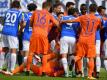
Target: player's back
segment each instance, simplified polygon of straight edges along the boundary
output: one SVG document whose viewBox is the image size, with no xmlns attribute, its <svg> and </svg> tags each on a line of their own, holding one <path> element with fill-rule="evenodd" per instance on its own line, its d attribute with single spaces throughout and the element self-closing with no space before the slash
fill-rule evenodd
<svg viewBox="0 0 107 80">
<path fill-rule="evenodd" d="M 66 23 L 62 24 L 62 29 L 61 34 L 62 38 L 64 36 L 76 37 L 78 26 L 79 28 L 79 23 L 75 22 L 77 23 Z M 63 15 L 62 20 L 67 20 L 74 19 L 77 18 L 71 15 L 69 16 L 64 16 Z"/>
<path fill-rule="evenodd" d="M 91 41 L 91 43 L 95 43 L 95 34 L 98 27 L 99 25 L 100 27 L 100 22 L 101 24 L 100 19 L 101 18 L 97 18 L 94 14 L 86 14 L 88 15 L 84 15 L 80 17 L 80 21 L 82 29 L 81 33 L 80 34 L 80 40 L 85 41 L 87 42 L 87 40 L 89 44 Z"/>
<path fill-rule="evenodd" d="M 17 36 L 18 31 L 19 21 L 20 21 L 22 16 L 22 12 L 18 10 L 14 9 L 16 8 L 11 8 L 13 9 L 10 9 L 6 12 L 4 25 L 2 33 L 8 35 Z"/>
<path fill-rule="evenodd" d="M 43 35 L 47 37 L 49 30 L 51 20 L 53 22 L 55 22 L 55 20 L 53 16 L 46 10 L 36 10 L 33 14 L 32 18 L 31 16 L 31 21 L 33 21 L 33 27 L 32 36 L 34 34 L 35 35 L 36 34 Z"/>
</svg>

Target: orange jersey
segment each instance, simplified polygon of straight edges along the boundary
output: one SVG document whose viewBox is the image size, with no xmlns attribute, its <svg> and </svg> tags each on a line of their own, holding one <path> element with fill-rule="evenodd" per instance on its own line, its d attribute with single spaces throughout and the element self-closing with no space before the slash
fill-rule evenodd
<svg viewBox="0 0 107 80">
<path fill-rule="evenodd" d="M 32 35 L 38 34 L 39 35 L 47 36 L 50 29 L 50 23 L 57 24 L 58 23 L 54 18 L 48 11 L 44 9 L 45 10 L 36 10 L 33 14 L 31 18 L 31 24 L 33 24 L 33 28 Z"/>
<path fill-rule="evenodd" d="M 91 44 L 95 43 L 95 37 L 96 31 L 98 27 L 101 27 L 101 22 L 100 18 L 98 18 L 93 14 L 89 14 L 81 16 L 74 20 L 74 22 L 77 21 L 75 22 L 80 22 L 81 26 L 81 30 L 79 40 L 80 41 L 88 43 L 93 43 Z"/>
</svg>

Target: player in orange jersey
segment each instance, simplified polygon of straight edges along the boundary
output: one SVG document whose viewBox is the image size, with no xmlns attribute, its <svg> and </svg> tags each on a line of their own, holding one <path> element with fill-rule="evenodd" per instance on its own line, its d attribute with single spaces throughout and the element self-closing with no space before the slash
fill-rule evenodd
<svg viewBox="0 0 107 80">
<path fill-rule="evenodd" d="M 97 5 L 93 4 L 92 3 L 89 7 L 89 9 L 90 13 L 79 17 L 77 19 L 71 20 L 66 20 L 61 22 L 63 23 L 67 22 L 65 23 L 76 22 L 80 22 L 81 26 L 81 30 L 80 34 L 76 47 L 76 55 L 75 60 L 76 62 L 81 60 L 82 58 L 82 57 L 86 56 L 89 60 L 88 65 L 89 69 L 88 70 L 88 78 L 90 79 L 94 79 L 96 78 L 92 77 L 92 73 L 94 68 L 94 59 L 96 55 L 95 42 L 95 35 L 97 28 L 101 28 L 101 20 L 95 16 L 96 8 L 97 10 Z"/>
<path fill-rule="evenodd" d="M 43 9 L 41 10 L 36 10 L 33 14 L 31 18 L 31 19 L 30 23 L 33 30 L 32 31 L 32 35 L 30 41 L 30 48 L 28 57 L 27 62 L 27 70 L 26 74 L 28 75 L 30 70 L 30 66 L 32 62 L 32 58 L 35 52 L 35 54 L 38 54 L 43 53 L 41 54 L 46 55 L 48 52 L 48 37 L 47 39 L 48 31 L 50 26 L 50 22 L 56 25 L 57 27 L 59 24 L 54 18 L 48 11 L 50 8 L 50 3 L 46 2 L 44 2 L 42 6 Z M 43 68 L 45 65 L 45 63 L 42 63 Z M 45 69 L 43 69 L 43 72 L 45 72 Z"/>
</svg>

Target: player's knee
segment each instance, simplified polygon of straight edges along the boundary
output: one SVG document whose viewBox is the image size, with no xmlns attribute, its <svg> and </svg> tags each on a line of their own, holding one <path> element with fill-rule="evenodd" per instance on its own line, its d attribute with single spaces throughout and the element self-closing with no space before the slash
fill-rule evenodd
<svg viewBox="0 0 107 80">
<path fill-rule="evenodd" d="M 96 57 L 100 57 L 100 54 L 96 54 Z"/>
<path fill-rule="evenodd" d="M 61 54 L 62 59 L 63 58 L 67 58 L 67 54 Z"/>
</svg>

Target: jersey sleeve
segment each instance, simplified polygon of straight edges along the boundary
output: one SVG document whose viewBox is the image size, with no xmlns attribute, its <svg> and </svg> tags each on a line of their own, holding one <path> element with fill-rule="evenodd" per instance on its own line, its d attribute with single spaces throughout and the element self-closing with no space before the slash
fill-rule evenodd
<svg viewBox="0 0 107 80">
<path fill-rule="evenodd" d="M 81 17 L 78 17 L 72 20 L 74 22 L 81 22 Z"/>
<path fill-rule="evenodd" d="M 49 14 L 51 22 L 56 25 L 58 24 L 58 21 L 50 14 Z"/>
</svg>

